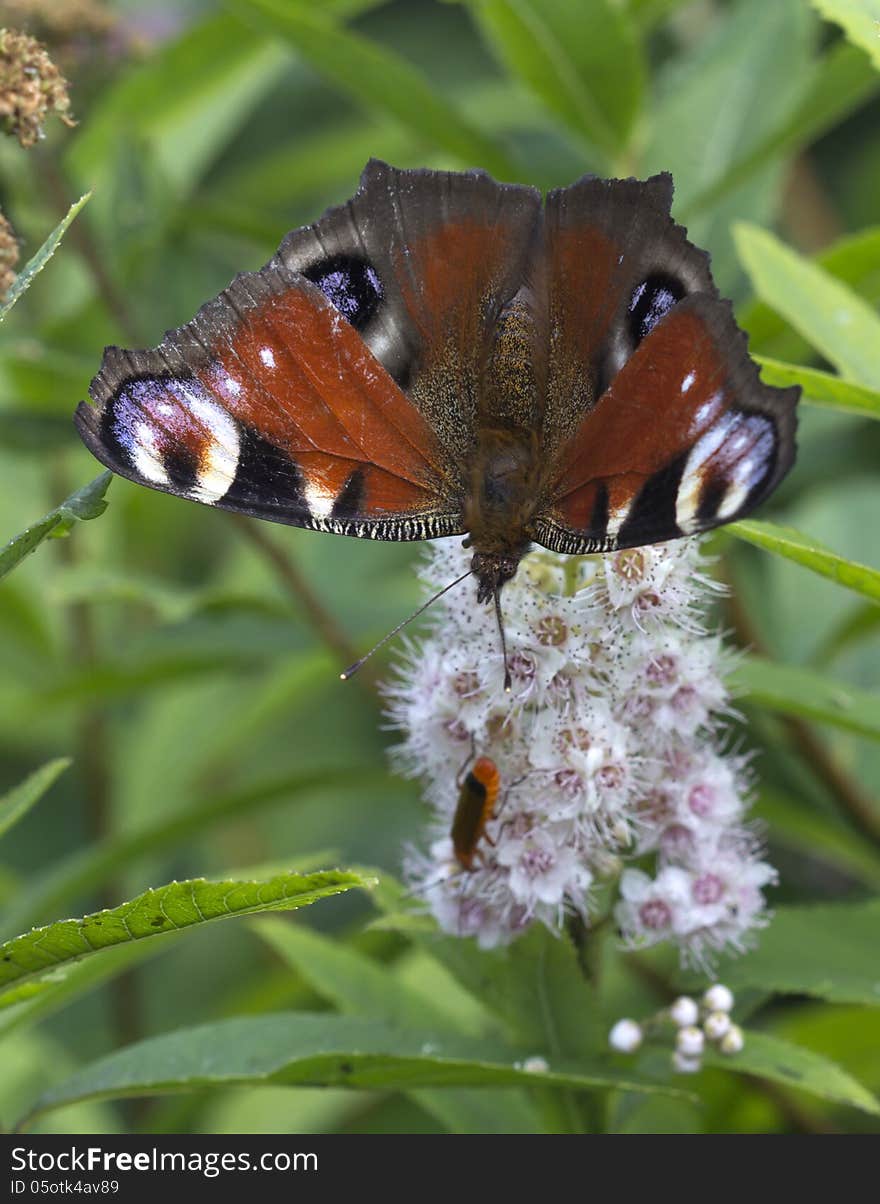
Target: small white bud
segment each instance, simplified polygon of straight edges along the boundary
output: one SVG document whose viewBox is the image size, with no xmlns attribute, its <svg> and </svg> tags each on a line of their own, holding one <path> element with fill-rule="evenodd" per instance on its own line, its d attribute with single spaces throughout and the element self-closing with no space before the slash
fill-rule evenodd
<svg viewBox="0 0 880 1204">
<path fill-rule="evenodd" d="M 625 1018 L 618 1021 L 613 1027 L 609 1035 L 609 1043 L 612 1048 L 620 1052 L 629 1053 L 635 1052 L 641 1045 L 643 1038 L 643 1033 L 640 1025 L 632 1019 Z"/>
<path fill-rule="evenodd" d="M 726 1055 L 733 1055 L 738 1053 L 744 1048 L 744 1035 L 741 1029 L 736 1025 L 731 1025 L 720 1041 L 719 1046 L 720 1052 Z"/>
<path fill-rule="evenodd" d="M 536 1074 L 546 1073 L 549 1069 L 549 1065 L 545 1058 L 536 1055 L 528 1058 L 522 1063 L 522 1068 L 525 1072 Z"/>
<path fill-rule="evenodd" d="M 674 1001 L 669 1010 L 670 1017 L 675 1025 L 680 1028 L 690 1027 L 697 1023 L 699 1016 L 699 1010 L 696 1001 L 688 996 L 682 996 Z"/>
<path fill-rule="evenodd" d="M 690 1057 L 677 1050 L 672 1054 L 672 1063 L 673 1069 L 676 1073 L 685 1074 L 693 1074 L 699 1072 L 702 1064 L 700 1056 Z"/>
<path fill-rule="evenodd" d="M 729 1013 L 733 1008 L 735 1000 L 733 994 L 728 987 L 722 984 L 714 984 L 704 993 L 702 1001 L 706 1012 L 720 1012 Z"/>
<path fill-rule="evenodd" d="M 709 1014 L 704 1021 L 703 1028 L 706 1036 L 712 1041 L 720 1041 L 731 1028 L 731 1021 L 730 1016 L 725 1012 L 717 1011 Z"/>
<path fill-rule="evenodd" d="M 679 1053 L 687 1057 L 698 1057 L 703 1051 L 705 1038 L 702 1030 L 695 1026 L 688 1026 L 678 1030 L 676 1041 L 676 1047 Z"/>
</svg>

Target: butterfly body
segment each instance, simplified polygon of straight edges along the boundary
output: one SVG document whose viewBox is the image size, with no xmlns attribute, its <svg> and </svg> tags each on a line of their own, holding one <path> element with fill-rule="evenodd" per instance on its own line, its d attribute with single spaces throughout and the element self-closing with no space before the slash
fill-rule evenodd
<svg viewBox="0 0 880 1204">
<path fill-rule="evenodd" d="M 605 181 L 588 177 L 543 199 L 532 187 L 498 184 L 483 172 L 400 171 L 372 160 L 353 199 L 286 237 L 273 259 L 258 272 L 245 273 L 152 351 L 109 349 L 75 420 L 85 442 L 105 465 L 134 481 L 202 503 L 296 526 L 363 538 L 405 541 L 466 534 L 480 601 L 494 600 L 533 541 L 563 553 L 608 551 L 704 531 L 748 513 L 770 494 L 793 462 L 796 390 L 763 386 L 727 302 L 718 297 L 705 256 L 670 218 L 671 178 Z"/>
</svg>

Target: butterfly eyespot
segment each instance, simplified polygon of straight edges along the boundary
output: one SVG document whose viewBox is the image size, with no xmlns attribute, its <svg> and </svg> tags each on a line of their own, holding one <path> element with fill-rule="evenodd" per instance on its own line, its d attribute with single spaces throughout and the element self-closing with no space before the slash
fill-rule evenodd
<svg viewBox="0 0 880 1204">
<path fill-rule="evenodd" d="M 374 268 L 364 260 L 353 256 L 338 255 L 322 261 L 305 270 L 302 274 L 319 288 L 324 295 L 356 330 L 363 330 L 375 315 L 384 296 L 380 280 Z"/>
<path fill-rule="evenodd" d="M 120 388 L 106 408 L 102 418 L 103 436 L 118 458 L 126 462 L 148 483 L 209 504 L 224 498 L 233 484 L 239 464 L 241 442 L 238 424 L 196 379 L 156 377 L 133 378 Z"/>
<path fill-rule="evenodd" d="M 627 310 L 627 318 L 631 336 L 635 345 L 642 341 L 678 301 L 682 300 L 686 291 L 681 281 L 667 274 L 655 273 L 643 280 L 633 291 Z"/>
</svg>

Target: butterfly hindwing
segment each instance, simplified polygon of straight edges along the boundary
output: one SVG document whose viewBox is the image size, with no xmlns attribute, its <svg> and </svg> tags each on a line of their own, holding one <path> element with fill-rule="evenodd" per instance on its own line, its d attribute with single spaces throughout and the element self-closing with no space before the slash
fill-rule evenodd
<svg viewBox="0 0 880 1204">
<path fill-rule="evenodd" d="M 746 354 L 746 338 L 734 322 L 729 303 L 699 292 L 677 302 L 644 337 L 563 448 L 547 488 L 547 501 L 535 524 L 535 536 L 543 545 L 566 552 L 609 550 L 658 542 L 706 530 L 746 514 L 768 496 L 793 462 L 797 388 L 782 390 L 762 385 L 756 367 Z"/>
<path fill-rule="evenodd" d="M 365 168 L 357 194 L 346 204 L 329 210 L 316 224 L 288 234 L 277 255 L 286 267 L 318 283 L 353 319 L 362 338 L 423 414 L 453 463 L 459 464 L 472 453 L 484 374 L 495 341 L 498 316 L 523 283 L 541 222 L 541 195 L 535 188 L 498 183 L 481 170 L 463 173 L 422 170 L 399 170 L 373 159 Z"/>
</svg>

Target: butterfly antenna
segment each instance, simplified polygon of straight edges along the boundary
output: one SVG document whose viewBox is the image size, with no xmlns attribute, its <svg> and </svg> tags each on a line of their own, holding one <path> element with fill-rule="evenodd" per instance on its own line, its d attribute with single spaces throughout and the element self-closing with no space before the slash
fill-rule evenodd
<svg viewBox="0 0 880 1204">
<path fill-rule="evenodd" d="M 504 662 L 504 691 L 510 694 L 512 686 L 511 677 L 509 666 L 505 633 L 500 603 L 500 592 L 497 587 L 494 592 L 494 600 L 497 622 L 500 635 L 502 649 Z"/>
<path fill-rule="evenodd" d="M 436 601 L 470 575 L 474 570 L 469 570 L 441 589 L 405 619 L 390 631 L 362 657 L 340 674 L 340 680 L 345 681 L 350 679 L 364 664 L 371 656 L 399 633 L 402 629 L 419 616 Z"/>
</svg>

